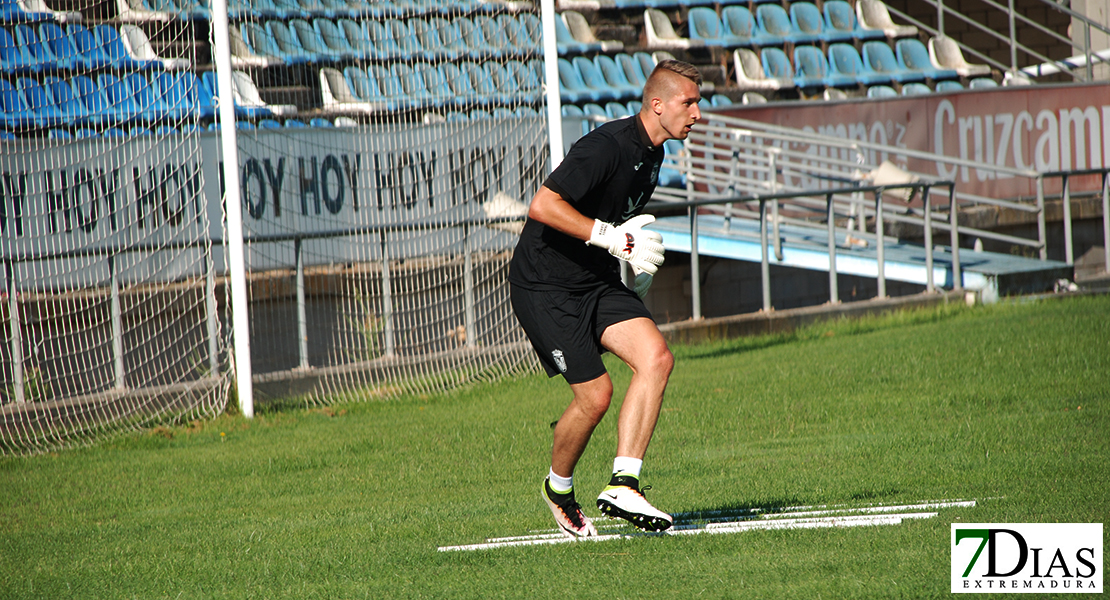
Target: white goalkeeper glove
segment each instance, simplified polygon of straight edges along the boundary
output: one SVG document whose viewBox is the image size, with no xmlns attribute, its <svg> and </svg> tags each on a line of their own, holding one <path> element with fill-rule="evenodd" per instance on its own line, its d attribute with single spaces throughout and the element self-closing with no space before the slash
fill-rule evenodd
<svg viewBox="0 0 1110 600">
<path fill-rule="evenodd" d="M 664 260 L 664 248 L 662 244 L 662 236 L 658 232 L 644 231 L 643 227 L 655 221 L 655 217 L 651 215 L 639 215 L 618 226 L 596 219 L 587 244 L 607 249 L 611 255 L 626 261 L 635 268 L 652 276 Z"/>
<path fill-rule="evenodd" d="M 641 271 L 633 266 L 633 271 L 635 275 L 633 286 L 633 291 L 642 299 L 644 298 L 653 282 L 653 275 Z"/>
</svg>

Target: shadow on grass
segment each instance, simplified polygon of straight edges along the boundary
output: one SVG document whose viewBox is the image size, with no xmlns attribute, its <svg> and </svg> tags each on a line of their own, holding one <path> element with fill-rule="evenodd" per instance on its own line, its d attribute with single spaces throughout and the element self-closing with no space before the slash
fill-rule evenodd
<svg viewBox="0 0 1110 600">
<path fill-rule="evenodd" d="M 805 505 L 802 500 L 796 497 L 769 500 L 765 502 L 733 503 L 718 507 L 702 509 L 674 514 L 676 524 L 686 524 L 720 520 L 739 521 L 751 519 L 758 519 L 766 515 L 783 514 L 809 508 L 818 508 Z"/>
</svg>

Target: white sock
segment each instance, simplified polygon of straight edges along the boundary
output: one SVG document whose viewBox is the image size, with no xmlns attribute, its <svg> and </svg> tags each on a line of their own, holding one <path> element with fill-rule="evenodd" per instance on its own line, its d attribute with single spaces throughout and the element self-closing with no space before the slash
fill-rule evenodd
<svg viewBox="0 0 1110 600">
<path fill-rule="evenodd" d="M 643 460 L 634 458 L 619 456 L 615 458 L 613 465 L 613 473 L 622 473 L 632 475 L 638 479 L 642 468 Z"/>
<path fill-rule="evenodd" d="M 572 481 L 574 476 L 564 477 L 558 475 L 550 468 L 548 478 L 551 490 L 557 493 L 564 494 L 570 492 L 573 488 Z"/>
</svg>

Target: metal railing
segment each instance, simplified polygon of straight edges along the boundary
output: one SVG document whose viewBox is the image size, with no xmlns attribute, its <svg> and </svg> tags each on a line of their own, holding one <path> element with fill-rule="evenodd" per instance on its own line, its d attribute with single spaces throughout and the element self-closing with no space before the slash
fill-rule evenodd
<svg viewBox="0 0 1110 600">
<path fill-rule="evenodd" d="M 896 190 L 920 191 L 923 199 L 923 215 L 922 224 L 925 242 L 926 291 L 935 292 L 934 264 L 932 188 L 947 187 L 950 206 L 953 201 L 955 185 L 951 180 L 869 186 L 854 186 L 828 190 L 744 195 L 725 197 L 710 197 L 680 201 L 656 202 L 649 204 L 648 209 L 687 208 L 690 219 L 691 250 L 690 255 L 692 274 L 700 273 L 700 257 L 698 247 L 698 208 L 710 206 L 725 206 L 731 208 L 738 204 L 757 204 L 761 255 L 761 276 L 763 311 L 773 310 L 770 283 L 770 254 L 775 253 L 777 260 L 783 260 L 782 239 L 778 225 L 783 220 L 779 215 L 782 201 L 800 201 L 797 207 L 812 211 L 812 203 L 805 200 L 823 197 L 824 210 L 822 214 L 827 236 L 829 291 L 829 303 L 839 303 L 837 260 L 837 231 L 849 231 L 836 226 L 837 217 L 848 218 L 842 213 L 838 215 L 836 198 L 846 195 L 873 194 L 875 232 L 872 236 L 862 231 L 857 233 L 875 240 L 877 271 L 877 298 L 887 297 L 885 255 L 886 243 L 897 241 L 885 235 L 885 223 L 891 216 L 884 201 L 885 193 Z M 953 282 L 955 288 L 963 287 L 959 254 L 958 211 L 949 210 Z M 702 319 L 700 284 L 700 277 L 691 275 L 692 319 Z M 769 243 L 769 228 L 773 228 L 772 237 Z"/>
</svg>

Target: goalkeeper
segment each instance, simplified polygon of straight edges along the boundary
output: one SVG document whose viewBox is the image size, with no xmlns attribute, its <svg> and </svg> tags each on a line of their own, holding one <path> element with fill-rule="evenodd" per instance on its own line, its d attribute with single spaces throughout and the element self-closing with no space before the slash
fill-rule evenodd
<svg viewBox="0 0 1110 600">
<path fill-rule="evenodd" d="M 672 526 L 672 517 L 649 504 L 638 486 L 642 463 L 659 415 L 664 392 L 673 364 L 673 356 L 641 299 L 663 259 L 662 236 L 644 229 L 655 217 L 640 214 L 653 194 L 664 155 L 664 141 L 686 138 L 699 117 L 700 74 L 691 64 L 667 59 L 657 65 L 645 83 L 641 111 L 635 116 L 606 123 L 576 142 L 534 197 L 511 263 L 509 277 L 512 307 L 549 376 L 561 374 L 570 385 L 574 398 L 555 426 L 550 470 L 542 494 L 563 532 L 576 537 L 598 534 L 575 500 L 572 476 L 593 432 L 609 408 L 613 387 L 600 356 L 608 350 L 629 365 L 633 375 L 618 417 L 618 441 L 612 479 L 597 499 L 598 508 L 607 515 L 623 518 L 646 531 L 660 531 Z M 627 288 L 620 279 L 620 260 L 628 262 L 636 276 L 636 292 Z"/>
</svg>

